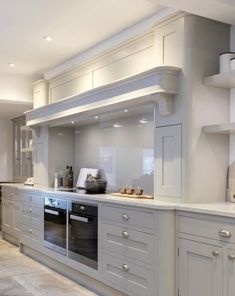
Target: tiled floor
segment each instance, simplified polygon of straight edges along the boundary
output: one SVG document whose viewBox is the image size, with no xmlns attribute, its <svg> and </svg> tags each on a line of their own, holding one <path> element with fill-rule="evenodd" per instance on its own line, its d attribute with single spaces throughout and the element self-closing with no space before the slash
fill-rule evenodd
<svg viewBox="0 0 235 296">
<path fill-rule="evenodd" d="M 75 283 L 26 256 L 19 253 L 18 248 L 4 241 L 0 237 L 0 296 L 72 296 L 98 296 L 98 295 Z"/>
</svg>

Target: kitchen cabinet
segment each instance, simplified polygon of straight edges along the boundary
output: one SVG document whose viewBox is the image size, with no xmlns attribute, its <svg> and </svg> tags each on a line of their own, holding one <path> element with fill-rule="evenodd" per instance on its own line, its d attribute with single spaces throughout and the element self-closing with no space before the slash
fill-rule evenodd
<svg viewBox="0 0 235 296">
<path fill-rule="evenodd" d="M 33 105 L 34 109 L 37 108 L 41 107 L 48 104 L 48 81 L 44 79 L 43 79 L 36 81 L 33 85 Z"/>
<path fill-rule="evenodd" d="M 26 123 L 25 116 L 23 116 L 13 119 L 13 140 L 14 138 L 13 147 L 14 154 L 13 161 L 13 172 L 14 180 L 21 182 L 25 181 L 29 177 L 33 177 L 33 138 L 32 129 L 26 127 Z"/>
<path fill-rule="evenodd" d="M 234 220 L 230 218 L 183 212 L 177 215 L 178 243 L 178 271 L 179 295 L 186 296 L 194 296 L 198 295 L 203 296 L 211 295 L 216 296 L 231 296 L 235 295 L 235 284 L 234 280 L 235 276 L 235 225 Z"/>
<path fill-rule="evenodd" d="M 223 255 L 222 248 L 216 245 L 211 245 L 193 241 L 185 239 L 180 239 L 179 244 L 179 290 L 181 296 L 207 296 L 211 295 L 216 296 L 222 296 L 222 271 L 223 273 L 222 259 Z"/>
<path fill-rule="evenodd" d="M 228 247 L 226 256 L 227 274 L 227 279 L 226 284 L 227 292 L 227 296 L 234 296 L 235 294 L 235 257 L 235 245 L 233 248 L 229 248 Z"/>
<path fill-rule="evenodd" d="M 6 234 L 7 235 L 6 239 L 8 238 L 11 242 L 17 243 L 19 238 L 21 220 L 20 205 L 19 195 L 17 190 L 9 188 L 3 190 L 2 203 L 2 226 L 3 238 Z"/>
</svg>

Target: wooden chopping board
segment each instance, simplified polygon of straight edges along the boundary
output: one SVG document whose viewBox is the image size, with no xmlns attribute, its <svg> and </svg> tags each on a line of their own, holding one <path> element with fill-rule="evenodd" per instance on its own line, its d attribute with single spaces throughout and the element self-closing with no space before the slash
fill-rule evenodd
<svg viewBox="0 0 235 296">
<path fill-rule="evenodd" d="M 133 194 L 131 195 L 127 194 L 115 193 L 111 193 L 112 196 L 122 197 L 129 198 L 144 199 L 153 199 L 153 196 L 151 195 L 137 195 Z"/>
</svg>

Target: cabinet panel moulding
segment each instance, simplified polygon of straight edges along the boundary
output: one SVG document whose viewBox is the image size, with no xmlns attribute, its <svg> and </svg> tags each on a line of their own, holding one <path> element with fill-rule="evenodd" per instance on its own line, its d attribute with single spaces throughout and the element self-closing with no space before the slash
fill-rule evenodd
<svg viewBox="0 0 235 296">
<path fill-rule="evenodd" d="M 179 68 L 167 66 L 162 66 L 160 67 L 156 67 L 146 71 L 114 82 L 106 85 L 98 87 L 75 96 L 70 97 L 46 106 L 26 112 L 27 125 L 36 125 L 51 124 L 52 122 L 59 121 L 62 119 L 69 119 L 73 116 L 91 116 L 105 112 L 113 111 L 127 107 L 145 105 L 151 102 L 155 102 L 159 103 L 161 115 L 167 115 L 172 113 L 172 99 L 173 95 L 178 93 L 178 76 Z"/>
</svg>

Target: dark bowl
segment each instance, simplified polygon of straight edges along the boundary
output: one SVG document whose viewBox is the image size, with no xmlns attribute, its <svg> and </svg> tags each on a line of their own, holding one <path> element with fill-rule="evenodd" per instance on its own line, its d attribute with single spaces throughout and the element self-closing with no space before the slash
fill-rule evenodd
<svg viewBox="0 0 235 296">
<path fill-rule="evenodd" d="M 85 181 L 85 189 L 87 193 L 96 194 L 105 193 L 107 185 L 107 181 L 103 180 L 97 180 L 95 181 Z"/>
</svg>

